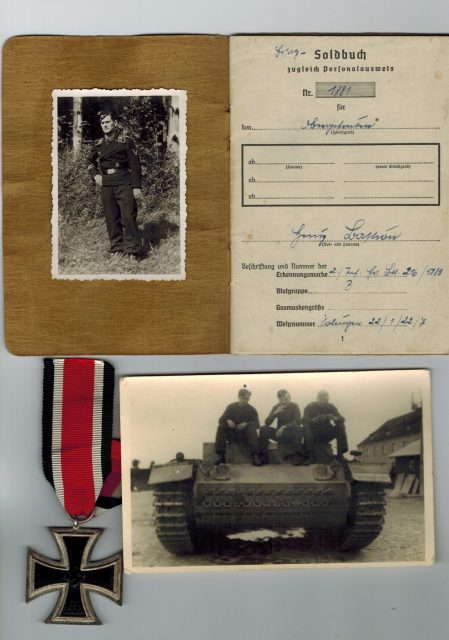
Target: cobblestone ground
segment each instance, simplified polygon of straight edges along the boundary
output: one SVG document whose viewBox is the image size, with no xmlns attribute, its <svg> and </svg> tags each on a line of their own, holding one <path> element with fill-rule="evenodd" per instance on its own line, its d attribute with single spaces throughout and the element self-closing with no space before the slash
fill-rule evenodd
<svg viewBox="0 0 449 640">
<path fill-rule="evenodd" d="M 258 540 L 259 533 L 251 535 L 252 541 L 238 539 L 228 540 L 217 549 L 210 549 L 208 553 L 203 553 L 188 557 L 176 557 L 164 549 L 157 539 L 153 525 L 153 494 L 149 491 L 132 493 L 132 523 L 133 567 L 155 567 L 231 565 L 278 564 L 360 563 L 415 561 L 424 561 L 424 503 L 422 498 L 387 499 L 385 523 L 382 533 L 373 543 L 361 551 L 350 553 L 338 552 L 317 546 L 316 542 L 299 530 L 297 536 Z"/>
</svg>

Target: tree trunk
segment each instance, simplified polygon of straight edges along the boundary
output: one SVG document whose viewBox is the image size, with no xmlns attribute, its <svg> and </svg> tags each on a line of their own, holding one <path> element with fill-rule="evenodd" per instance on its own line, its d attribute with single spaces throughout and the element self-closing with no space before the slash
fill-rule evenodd
<svg viewBox="0 0 449 640">
<path fill-rule="evenodd" d="M 172 151 L 178 152 L 179 148 L 179 108 L 177 108 L 177 98 L 172 98 L 167 110 L 168 112 L 168 121 L 167 144 L 167 148 Z"/>
<path fill-rule="evenodd" d="M 78 154 L 80 151 L 82 143 L 82 97 L 73 97 L 73 108 L 72 131 L 72 138 L 73 150 L 74 154 Z"/>
</svg>

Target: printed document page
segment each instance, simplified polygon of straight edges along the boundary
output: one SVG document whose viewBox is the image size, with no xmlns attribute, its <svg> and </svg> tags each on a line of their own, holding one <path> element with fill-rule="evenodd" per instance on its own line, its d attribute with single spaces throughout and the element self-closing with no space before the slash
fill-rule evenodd
<svg viewBox="0 0 449 640">
<path fill-rule="evenodd" d="M 440 36 L 287 36 L 234 36 L 230 42 L 231 104 L 231 241 L 232 262 L 231 350 L 236 353 L 354 353 L 389 354 L 448 353 L 448 228 L 449 76 L 447 69 L 449 38 Z"/>
</svg>

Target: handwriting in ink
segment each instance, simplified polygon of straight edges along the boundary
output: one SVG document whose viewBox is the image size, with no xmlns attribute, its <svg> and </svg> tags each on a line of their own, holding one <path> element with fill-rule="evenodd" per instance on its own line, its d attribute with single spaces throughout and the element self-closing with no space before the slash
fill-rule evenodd
<svg viewBox="0 0 449 640">
<path fill-rule="evenodd" d="M 319 322 L 318 327 L 344 327 L 344 333 L 348 332 L 349 328 L 359 327 L 363 324 L 361 320 L 356 320 L 351 318 L 351 314 L 346 314 L 339 318 L 335 317 L 330 317 L 325 313 L 323 319 Z"/>
<path fill-rule="evenodd" d="M 416 277 L 418 273 L 417 269 L 409 266 L 403 271 L 402 276 L 406 277 L 408 276 L 412 277 Z"/>
<path fill-rule="evenodd" d="M 320 122 L 318 116 L 316 116 L 311 120 L 307 120 L 306 124 L 301 127 L 302 129 L 313 130 L 324 130 L 327 135 L 333 131 L 356 130 L 366 130 L 375 127 L 375 122 L 364 121 L 368 116 L 365 115 L 360 117 L 354 122 L 350 123 L 343 120 L 339 122 Z"/>
<path fill-rule="evenodd" d="M 275 58 L 284 57 L 293 57 L 295 60 L 298 56 L 305 55 L 306 52 L 300 50 L 296 48 L 292 48 L 286 47 L 282 44 L 275 47 Z"/>
<path fill-rule="evenodd" d="M 328 271 L 328 275 L 337 279 L 344 278 L 350 279 L 359 278 L 404 278 L 411 279 L 416 278 L 421 274 L 419 280 L 426 277 L 434 279 L 443 275 L 444 268 L 435 266 L 431 267 L 427 266 L 423 269 L 417 266 L 408 265 L 405 267 L 400 267 L 394 262 L 381 267 L 377 265 L 372 265 L 365 268 L 350 266 L 341 267 L 333 266 L 329 267 Z"/>
<path fill-rule="evenodd" d="M 380 331 L 384 329 L 389 329 L 394 330 L 398 328 L 407 328 L 411 330 L 423 327 L 427 322 L 427 317 L 420 315 L 404 315 L 396 316 L 388 314 L 383 316 L 374 316 L 369 319 L 366 326 L 376 328 Z M 359 328 L 364 326 L 363 321 L 354 317 L 350 313 L 339 316 L 332 316 L 324 315 L 317 325 L 318 327 L 331 328 L 343 328 L 343 333 L 347 333 L 351 329 Z"/>
<path fill-rule="evenodd" d="M 395 329 L 399 327 L 411 328 L 413 331 L 416 327 L 420 328 L 426 324 L 427 318 L 421 315 L 414 316 L 410 315 L 401 315 L 398 317 L 388 314 L 384 316 L 374 316 L 366 323 L 371 327 L 377 327 L 381 330 L 387 328 Z"/>
<path fill-rule="evenodd" d="M 393 241 L 398 239 L 402 235 L 399 231 L 399 225 L 395 225 L 380 232 L 376 230 L 375 231 L 362 229 L 365 227 L 365 220 L 361 218 L 350 225 L 345 225 L 346 232 L 344 236 L 344 241 L 357 241 L 361 242 L 374 241 Z"/>
<path fill-rule="evenodd" d="M 305 233 L 305 229 L 306 225 L 303 223 L 296 229 L 292 229 L 292 231 L 294 238 L 291 242 L 291 247 L 293 248 L 302 240 L 310 240 L 308 241 L 319 240 L 319 246 L 322 246 L 325 241 L 327 237 L 326 231 L 328 231 L 328 228 L 325 228 L 318 232 Z"/>
<path fill-rule="evenodd" d="M 386 277 L 395 277 L 399 275 L 399 269 L 394 262 L 390 265 L 385 266 L 384 274 L 382 274 Z"/>
<path fill-rule="evenodd" d="M 338 84 L 334 85 L 329 89 L 328 88 L 328 93 L 333 97 L 343 97 L 348 96 L 351 92 L 352 88 L 351 85 Z"/>
</svg>

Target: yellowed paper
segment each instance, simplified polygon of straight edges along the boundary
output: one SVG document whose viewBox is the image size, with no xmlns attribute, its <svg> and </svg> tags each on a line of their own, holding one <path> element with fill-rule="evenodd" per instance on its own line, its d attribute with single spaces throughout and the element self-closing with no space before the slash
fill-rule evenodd
<svg viewBox="0 0 449 640">
<path fill-rule="evenodd" d="M 229 351 L 229 115 L 228 37 L 215 36 L 153 36 L 107 37 L 61 36 L 23 36 L 9 39 L 3 50 L 3 107 L 2 120 L 3 218 L 5 309 L 5 339 L 8 349 L 16 355 L 47 354 L 152 354 L 225 353 Z M 137 214 L 140 238 L 147 238 L 148 258 L 140 260 L 109 252 L 109 239 L 100 192 L 90 178 L 84 158 L 76 159 L 62 132 L 70 133 L 71 117 L 62 119 L 57 161 L 51 159 L 52 141 L 58 137 L 52 95 L 55 90 L 70 91 L 57 99 L 66 105 L 71 90 L 84 90 L 76 98 L 85 96 L 93 117 L 99 110 L 117 108 L 125 96 L 112 95 L 118 90 L 141 90 L 132 98 L 159 101 L 141 93 L 166 87 L 180 92 L 168 123 L 149 116 L 144 122 L 134 119 L 127 133 L 148 160 L 143 163 L 142 179 L 143 195 Z M 102 133 L 89 132 L 85 122 L 83 146 L 87 152 Z M 152 137 L 148 144 L 137 142 L 147 124 Z M 77 108 L 75 123 L 79 135 L 83 117 Z M 163 153 L 171 136 L 174 155 Z M 58 216 L 52 214 L 52 188 Z M 105 103 L 94 108 L 98 98 L 105 98 Z M 186 154 L 185 177 L 182 169 L 184 150 Z"/>
<path fill-rule="evenodd" d="M 273 36 L 231 38 L 230 54 L 231 122 L 231 235 L 232 260 L 231 351 L 239 353 L 448 353 L 448 218 L 449 80 L 445 63 L 449 57 L 449 40 L 444 37 L 418 36 Z"/>
</svg>

